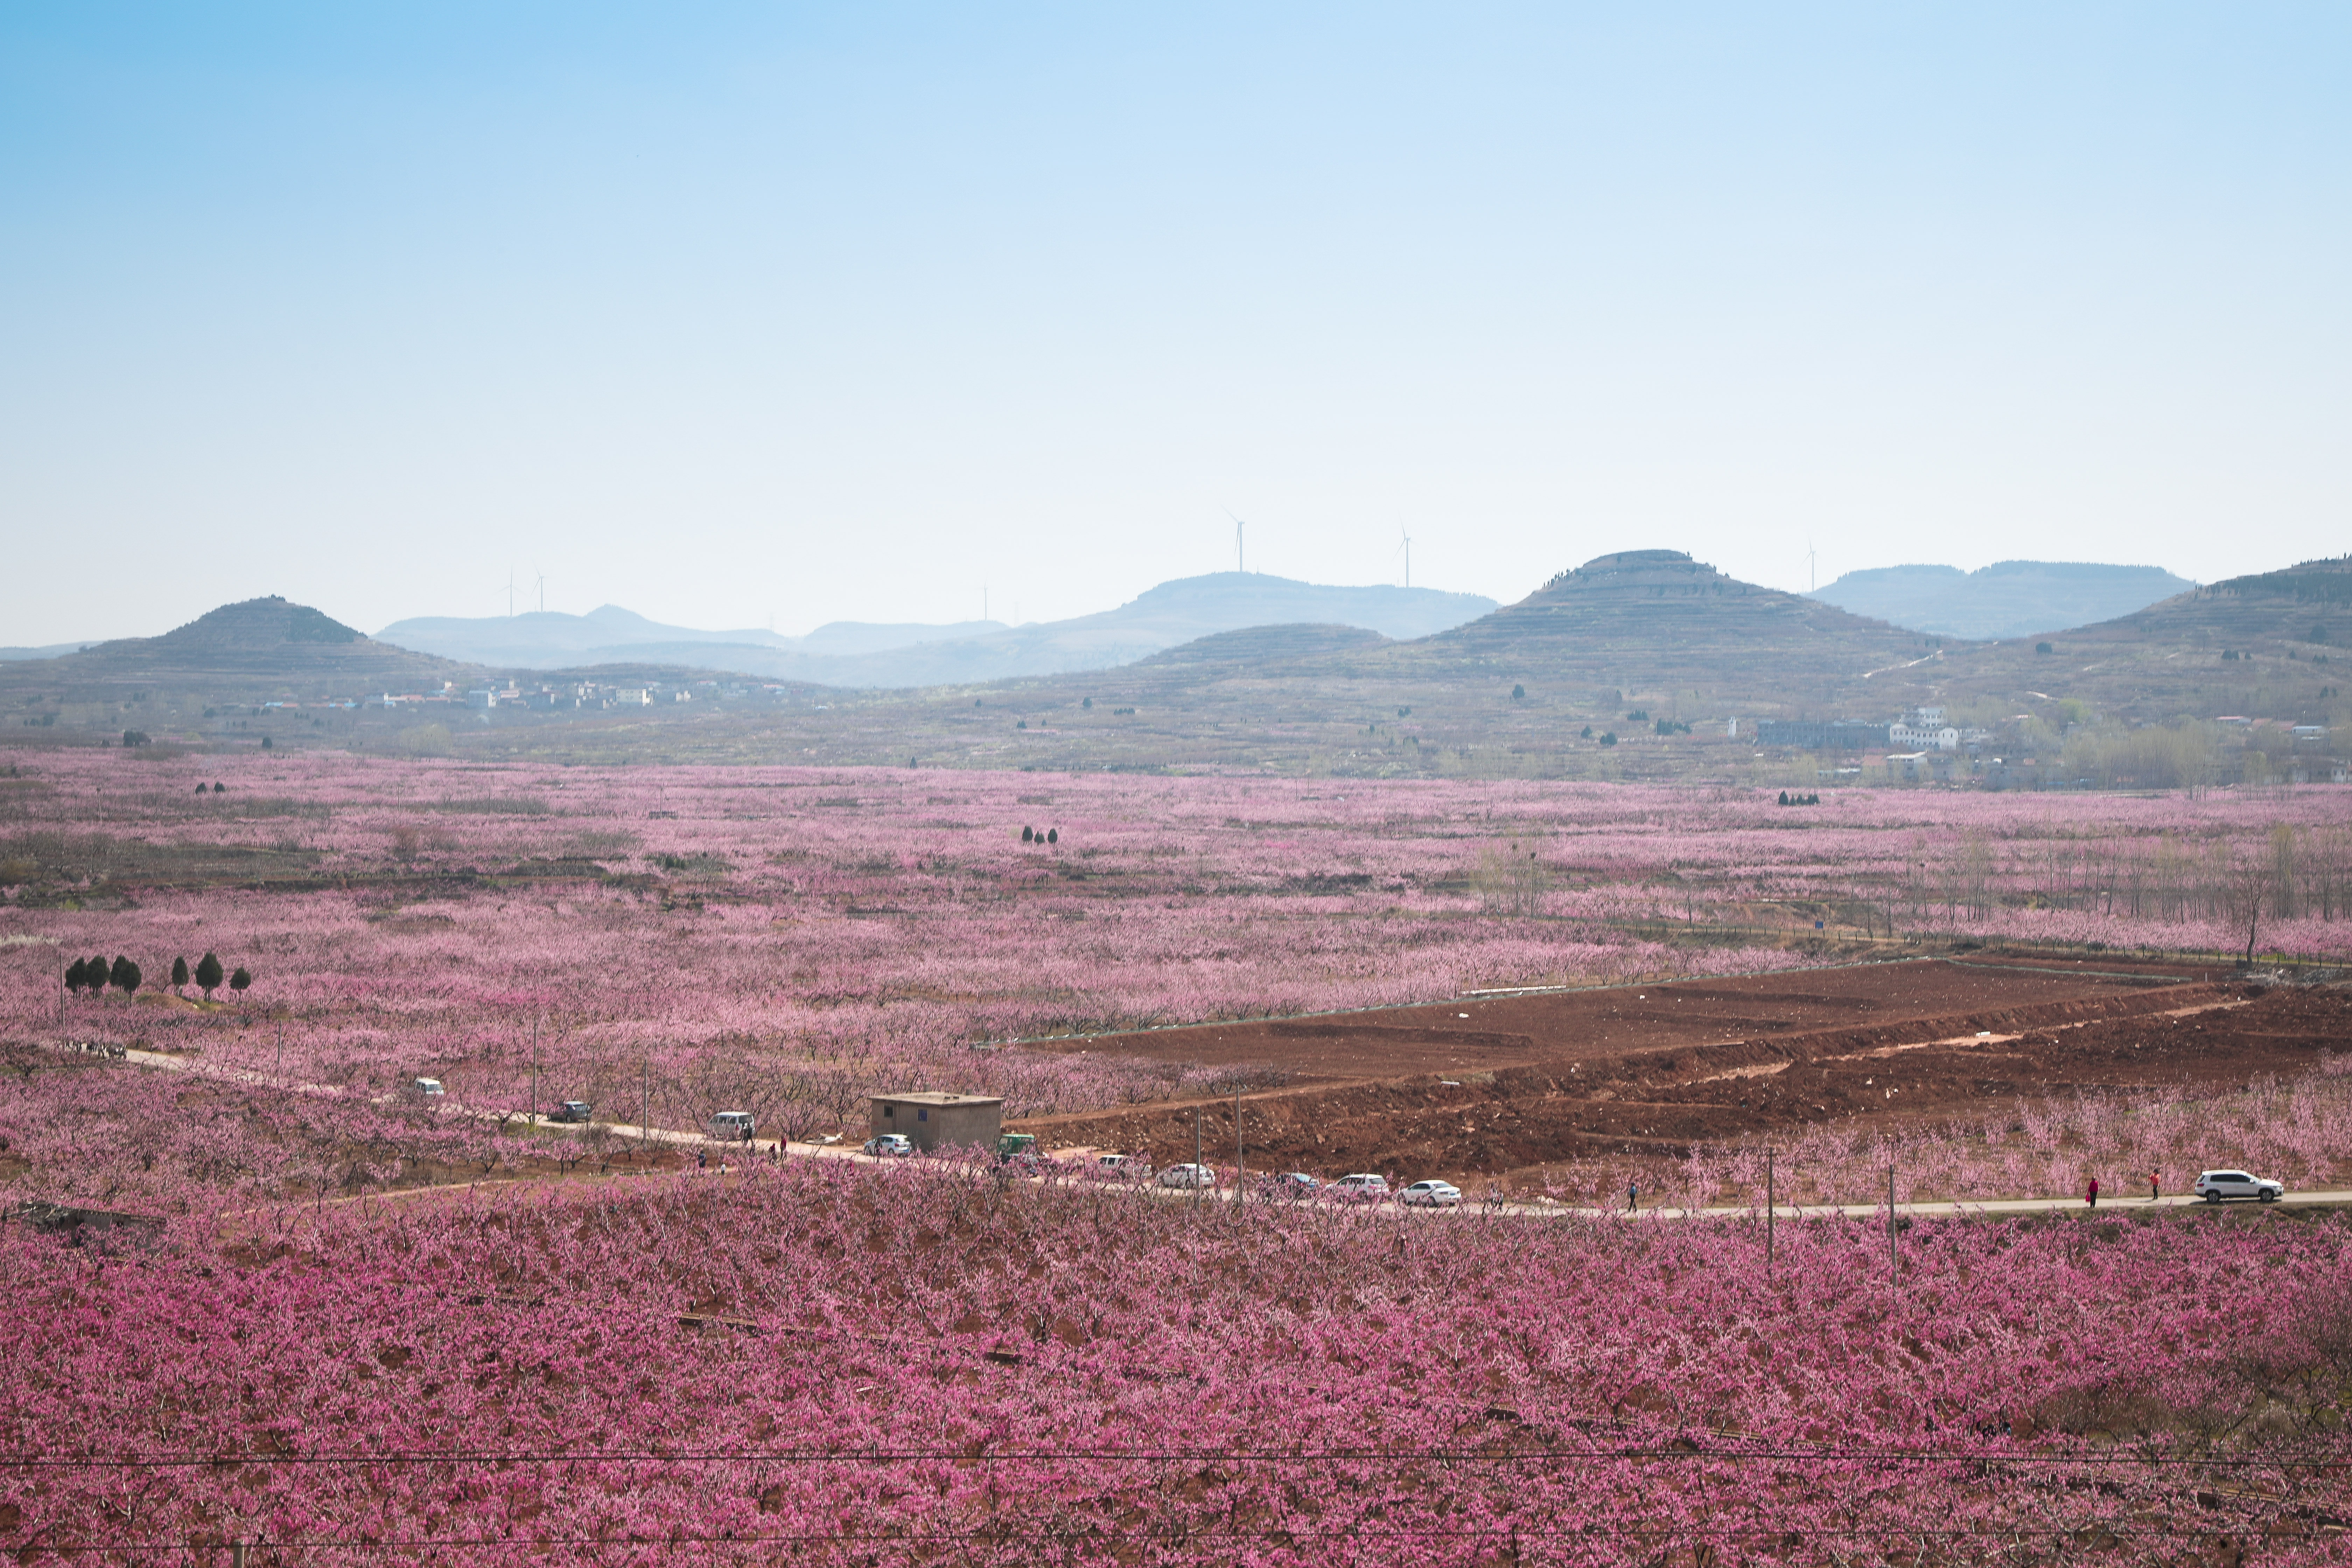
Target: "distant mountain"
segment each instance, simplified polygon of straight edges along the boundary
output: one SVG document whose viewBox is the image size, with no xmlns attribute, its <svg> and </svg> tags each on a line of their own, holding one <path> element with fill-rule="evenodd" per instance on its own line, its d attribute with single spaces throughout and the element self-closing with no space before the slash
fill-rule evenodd
<svg viewBox="0 0 2352 1568">
<path fill-rule="evenodd" d="M 115 639 L 91 645 L 37 665 L 20 663 L 13 672 L 60 691 L 158 683 L 244 692 L 283 691 L 302 696 L 362 696 L 373 689 L 413 690 L 423 682 L 461 678 L 467 672 L 447 661 L 378 642 L 309 606 L 271 596 L 221 606 L 159 637 Z"/>
<path fill-rule="evenodd" d="M 910 688 L 1116 668 L 1205 636 L 1266 626 L 1308 623 L 1353 626 L 1399 639 L 1423 637 L 1474 619 L 1496 606 L 1486 596 L 1421 589 L 1327 586 L 1256 574 L 1222 573 L 1161 584 L 1114 610 L 1062 621 L 1012 626 L 987 621 L 940 625 L 835 622 L 799 638 L 761 631 L 704 631 L 666 626 L 610 605 L 583 616 L 541 613 L 502 618 L 404 620 L 383 629 L 383 641 L 498 667 L 547 669 L 611 664 L 661 664 L 715 669 L 847 688 Z"/>
<path fill-rule="evenodd" d="M 1822 698 L 1867 671 L 1921 657 L 1918 637 L 1801 595 L 1740 581 L 1674 550 L 1652 549 L 1613 552 L 1559 574 L 1523 600 L 1423 641 L 1377 650 L 1364 664 L 1402 673 L 1538 683 L 1552 690 L 1619 688 L 1795 690 Z"/>
<path fill-rule="evenodd" d="M 1912 630 L 1973 640 L 2009 639 L 2082 626 L 2123 616 L 2197 585 L 2158 567 L 2008 560 L 1969 573 L 1946 565 L 1906 565 L 1848 573 L 1810 595 L 1827 604 Z"/>
<path fill-rule="evenodd" d="M 96 638 L 87 640 L 37 647 L 0 647 L 0 662 L 47 659 L 79 651 L 85 647 L 95 646 Z"/>
</svg>

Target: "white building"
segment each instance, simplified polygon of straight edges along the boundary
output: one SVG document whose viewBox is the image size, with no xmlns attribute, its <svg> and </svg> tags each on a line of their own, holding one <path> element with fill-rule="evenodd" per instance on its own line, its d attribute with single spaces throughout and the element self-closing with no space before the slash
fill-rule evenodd
<svg viewBox="0 0 2352 1568">
<path fill-rule="evenodd" d="M 1940 721 L 1940 710 L 1918 710 L 1890 725 L 1888 738 L 1890 747 L 1926 751 L 1957 752 L 1961 744 L 1961 733 L 1958 728 L 1938 722 L 1932 724 L 1916 721 L 1922 711 L 1935 713 Z"/>
</svg>

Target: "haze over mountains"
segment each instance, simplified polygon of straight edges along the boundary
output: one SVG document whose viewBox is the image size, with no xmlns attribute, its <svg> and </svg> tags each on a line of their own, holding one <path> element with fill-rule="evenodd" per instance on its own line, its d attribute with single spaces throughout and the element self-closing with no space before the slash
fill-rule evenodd
<svg viewBox="0 0 2352 1568">
<path fill-rule="evenodd" d="M 609 604 L 583 616 L 541 611 L 509 617 L 407 619 L 383 628 L 377 640 L 425 653 L 500 668 L 548 669 L 608 664 L 654 664 L 714 669 L 848 688 L 895 689 L 1056 674 L 1118 667 L 1203 637 L 1269 625 L 1318 624 L 1358 627 L 1401 640 L 1430 636 L 1491 613 L 1497 603 L 1482 595 L 1385 585 L 1342 587 L 1235 571 L 1163 583 L 1114 610 L 1066 620 L 1011 626 L 989 620 L 944 625 L 835 622 L 798 638 L 763 631 L 704 631 L 665 626 Z"/>
<path fill-rule="evenodd" d="M 275 596 L 223 606 L 162 637 L 115 640 L 56 658 L 0 663 L 0 707 L 18 718 L 0 744 L 99 743 L 142 734 L 159 744 L 318 746 L 625 763 L 661 759 L 1102 771 L 1228 767 L 1321 775 L 1754 780 L 1798 765 L 1759 737 L 1762 719 L 1889 719 L 1920 703 L 2000 735 L 1993 759 L 2027 757 L 2052 778 L 2203 779 L 2264 776 L 2340 770 L 2326 736 L 2352 718 L 2336 666 L 2352 641 L 2352 556 L 2203 585 L 2123 616 L 2031 639 L 1970 642 L 1902 629 L 1808 597 L 1740 581 L 1676 551 L 1638 549 L 1599 557 L 1560 574 L 1517 603 L 1440 632 L 1405 640 L 1328 621 L 1270 623 L 1213 593 L 1244 627 L 1208 634 L 1120 664 L 902 689 L 713 679 L 719 672 L 639 661 L 570 669 L 543 682 L 518 668 L 457 661 L 372 639 L 320 612 Z M 1122 637 L 1182 622 L 1194 584 L 1178 583 L 1109 616 L 847 656 L 839 662 L 936 659 L 968 671 L 971 642 L 1020 656 L 1114 657 Z M 677 644 L 746 676 L 737 658 L 825 659 L 791 648 L 707 642 Z M 1275 579 L 1261 586 L 1279 606 L 1297 585 Z"/>
<path fill-rule="evenodd" d="M 2158 566 L 2020 561 L 1999 562 L 1969 574 L 1948 565 L 1914 564 L 1849 572 L 1810 595 L 1824 603 L 1915 631 L 1976 640 L 2015 638 L 2095 624 L 2127 615 L 2197 585 Z"/>
</svg>

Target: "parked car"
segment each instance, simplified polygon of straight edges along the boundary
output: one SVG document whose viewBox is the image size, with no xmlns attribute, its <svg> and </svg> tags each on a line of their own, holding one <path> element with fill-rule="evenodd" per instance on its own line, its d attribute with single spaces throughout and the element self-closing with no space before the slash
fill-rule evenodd
<svg viewBox="0 0 2352 1568">
<path fill-rule="evenodd" d="M 585 1124 L 591 1120 L 592 1108 L 589 1102 L 578 1100 L 567 1100 L 560 1103 L 548 1118 L 551 1122 Z"/>
<path fill-rule="evenodd" d="M 1323 1184 L 1315 1176 L 1302 1172 L 1291 1172 L 1263 1178 L 1258 1183 L 1260 1193 L 1267 1198 L 1292 1201 L 1312 1200 L 1323 1190 Z"/>
<path fill-rule="evenodd" d="M 2251 1198 L 2263 1203 L 2273 1202 L 2284 1195 L 2284 1188 L 2280 1182 L 2257 1177 L 2242 1170 L 2223 1169 L 2200 1172 L 2192 1189 L 2208 1203 L 2216 1204 L 2233 1198 Z"/>
<path fill-rule="evenodd" d="M 1000 1137 L 993 1152 L 997 1163 L 1031 1170 L 1041 1167 L 1045 1160 L 1034 1135 L 1024 1133 L 1003 1133 Z"/>
<path fill-rule="evenodd" d="M 1159 1172 L 1157 1181 L 1162 1186 L 1185 1189 L 1209 1188 L 1215 1186 L 1215 1174 L 1213 1168 L 1203 1164 L 1181 1163 L 1168 1167 Z"/>
<path fill-rule="evenodd" d="M 1398 1201 L 1406 1205 L 1440 1207 L 1459 1205 L 1463 1198 L 1460 1190 L 1449 1183 L 1433 1179 L 1415 1182 L 1398 1194 Z"/>
<path fill-rule="evenodd" d="M 1391 1194 L 1384 1177 L 1378 1173 L 1360 1173 L 1345 1175 L 1328 1189 L 1328 1195 L 1336 1200 L 1348 1202 L 1376 1203 L 1387 1201 Z"/>
<path fill-rule="evenodd" d="M 1147 1154 L 1104 1153 L 1097 1156 L 1087 1169 L 1087 1173 L 1096 1179 L 1123 1181 L 1138 1181 L 1150 1177 L 1153 1170 Z"/>
<path fill-rule="evenodd" d="M 912 1140 L 905 1134 L 885 1133 L 870 1139 L 862 1146 L 865 1154 L 876 1157 L 903 1157 L 914 1155 L 918 1151 Z"/>
<path fill-rule="evenodd" d="M 436 1098 L 445 1095 L 444 1086 L 436 1078 L 417 1078 L 413 1082 L 410 1092 L 415 1096 L 424 1098 Z"/>
<path fill-rule="evenodd" d="M 751 1112 L 738 1110 L 722 1110 L 712 1116 L 709 1128 L 709 1136 L 716 1141 L 750 1142 L 754 1137 L 755 1120 Z"/>
</svg>

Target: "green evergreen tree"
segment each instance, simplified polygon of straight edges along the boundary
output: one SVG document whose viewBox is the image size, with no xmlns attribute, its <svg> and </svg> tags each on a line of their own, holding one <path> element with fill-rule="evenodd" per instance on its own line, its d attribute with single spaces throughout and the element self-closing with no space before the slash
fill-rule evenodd
<svg viewBox="0 0 2352 1568">
<path fill-rule="evenodd" d="M 140 967 L 127 957 L 117 956 L 109 973 L 109 981 L 115 987 L 129 994 L 136 992 L 142 978 Z"/>
<path fill-rule="evenodd" d="M 241 994 L 250 986 L 253 978 L 249 971 L 243 967 L 236 968 L 230 977 L 229 984 L 232 990 Z"/>
<path fill-rule="evenodd" d="M 86 965 L 84 960 L 77 959 L 66 970 L 65 984 L 68 993 L 78 993 L 83 987 L 86 973 Z"/>
<path fill-rule="evenodd" d="M 209 1000 L 212 992 L 221 984 L 224 973 L 223 966 L 215 952 L 205 952 L 194 971 L 195 982 Z"/>
<path fill-rule="evenodd" d="M 190 980 L 190 968 L 184 956 L 176 956 L 173 961 L 171 975 L 171 983 L 175 992 L 184 988 Z"/>
</svg>

